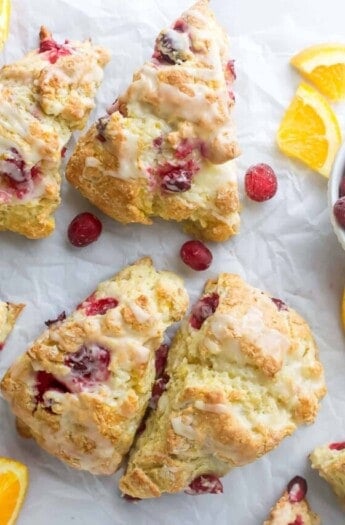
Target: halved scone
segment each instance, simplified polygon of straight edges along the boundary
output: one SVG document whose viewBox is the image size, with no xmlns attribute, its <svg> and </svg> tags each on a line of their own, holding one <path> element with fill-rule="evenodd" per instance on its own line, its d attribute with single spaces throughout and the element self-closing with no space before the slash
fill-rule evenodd
<svg viewBox="0 0 345 525">
<path fill-rule="evenodd" d="M 320 525 L 321 523 L 319 516 L 313 513 L 306 499 L 307 487 L 307 483 L 305 479 L 299 476 L 295 476 L 289 483 L 285 492 L 276 504 L 271 510 L 270 516 L 264 523 L 264 525 Z"/>
<path fill-rule="evenodd" d="M 123 223 L 136 223 L 151 224 L 154 216 L 168 220 L 183 221 L 186 231 L 209 240 L 223 241 L 238 231 L 239 222 L 239 206 L 235 165 L 232 159 L 238 155 L 238 147 L 235 138 L 231 113 L 234 102 L 232 84 L 235 77 L 234 63 L 228 57 L 228 38 L 209 8 L 207 0 L 199 0 L 167 29 L 163 30 L 157 38 L 152 59 L 134 74 L 132 83 L 124 94 L 118 98 L 109 110 L 109 115 L 102 118 L 79 140 L 77 147 L 67 166 L 66 177 L 85 196 L 109 216 Z"/>
<path fill-rule="evenodd" d="M 0 350 L 2 350 L 4 346 L 5 341 L 12 330 L 14 326 L 16 320 L 25 305 L 23 304 L 17 304 L 6 302 L 0 301 Z"/>
<path fill-rule="evenodd" d="M 42 27 L 40 33 L 40 47 L 14 63 L 3 67 L 0 72 L 0 230 L 10 230 L 24 235 L 30 238 L 40 238 L 48 235 L 54 230 L 54 221 L 52 214 L 59 204 L 61 179 L 59 171 L 62 157 L 73 130 L 82 129 L 94 105 L 94 97 L 103 77 L 103 68 L 109 59 L 108 52 L 101 47 L 93 45 L 90 40 L 83 42 L 67 40 L 61 45 L 54 41 L 46 28 Z"/>
<path fill-rule="evenodd" d="M 157 272 L 148 257 L 123 270 L 113 278 L 100 284 L 94 293 L 78 306 L 75 312 L 66 318 L 63 313 L 54 321 L 47 321 L 49 327 L 31 346 L 27 352 L 12 365 L 1 383 L 2 392 L 19 420 L 18 427 L 22 434 L 33 437 L 47 451 L 76 468 L 87 470 L 95 474 L 112 474 L 118 467 L 131 445 L 148 403 L 155 374 L 155 352 L 162 342 L 166 328 L 183 316 L 188 305 L 188 298 L 181 279 L 171 272 Z"/>
<path fill-rule="evenodd" d="M 311 466 L 319 471 L 320 476 L 324 478 L 329 483 L 345 509 L 345 442 L 335 442 L 315 448 L 313 452 L 310 455 Z"/>
<path fill-rule="evenodd" d="M 221 485 L 217 477 L 225 475 L 230 469 L 252 462 L 278 445 L 284 437 L 291 435 L 299 425 L 313 423 L 317 414 L 320 400 L 326 391 L 322 366 L 318 359 L 318 351 L 309 327 L 301 317 L 281 301 L 247 284 L 237 275 L 221 274 L 218 278 L 207 283 L 202 297 L 193 308 L 189 318 L 185 320 L 175 337 L 168 355 L 167 369 L 162 377 L 160 391 L 164 391 L 146 423 L 146 428 L 137 440 L 131 452 L 126 472 L 120 481 L 120 489 L 129 496 L 141 498 L 157 497 L 166 492 L 172 493 L 184 490 L 190 493 L 221 492 Z"/>
</svg>

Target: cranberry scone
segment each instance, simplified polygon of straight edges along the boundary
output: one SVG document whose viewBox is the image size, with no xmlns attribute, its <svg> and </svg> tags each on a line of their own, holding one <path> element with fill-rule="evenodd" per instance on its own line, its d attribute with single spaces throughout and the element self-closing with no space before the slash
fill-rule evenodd
<svg viewBox="0 0 345 525">
<path fill-rule="evenodd" d="M 320 525 L 321 523 L 319 516 L 313 513 L 306 499 L 307 487 L 307 483 L 305 479 L 299 476 L 295 476 L 289 483 L 283 495 L 272 509 L 269 518 L 264 523 L 264 525 Z"/>
<path fill-rule="evenodd" d="M 48 321 L 49 328 L 36 340 L 25 354 L 15 362 L 6 374 L 1 384 L 2 392 L 19 421 L 18 426 L 21 433 L 34 438 L 41 447 L 73 467 L 89 471 L 95 474 L 112 474 L 118 467 L 129 449 L 148 404 L 155 375 L 155 352 L 161 344 L 167 327 L 182 318 L 188 305 L 188 298 L 181 279 L 173 273 L 156 271 L 148 257 L 123 270 L 113 278 L 100 284 L 95 292 L 79 305 L 74 313 L 67 318 L 62 314 L 54 321 Z"/>
<path fill-rule="evenodd" d="M 235 77 L 234 62 L 228 58 L 228 45 L 227 36 L 216 20 L 206 0 L 200 0 L 169 27 L 159 34 L 151 60 L 135 73 L 132 83 L 124 94 L 117 99 L 105 117 L 100 118 L 80 140 L 67 166 L 66 177 L 87 198 L 109 216 L 123 223 L 152 224 L 151 217 L 156 216 L 166 220 L 183 221 L 187 232 L 212 241 L 223 241 L 238 231 L 239 207 L 235 164 L 230 160 L 238 155 L 238 147 L 235 140 L 231 112 L 234 102 L 231 86 Z"/>
<path fill-rule="evenodd" d="M 40 46 L 15 63 L 3 67 L 0 72 L 0 230 L 10 230 L 24 235 L 29 238 L 40 238 L 49 235 L 54 229 L 53 213 L 60 201 L 60 187 L 61 179 L 59 171 L 65 147 L 71 136 L 72 131 L 84 127 L 90 112 L 94 106 L 94 97 L 103 77 L 103 68 L 109 60 L 108 52 L 101 47 L 93 45 L 89 40 L 82 42 L 67 40 L 61 45 L 54 41 L 46 28 L 42 27 L 40 33 Z"/>
<path fill-rule="evenodd" d="M 21 312 L 25 305 L 23 304 L 15 304 L 7 302 L 0 301 L 0 352 L 3 348 L 6 340 L 13 328 L 17 318 Z"/>
<path fill-rule="evenodd" d="M 309 327 L 301 317 L 281 301 L 247 284 L 237 275 L 225 273 L 207 283 L 203 295 L 193 308 L 190 315 L 182 324 L 174 339 L 168 355 L 167 368 L 154 391 L 159 387 L 162 394 L 154 411 L 149 415 L 144 432 L 139 436 L 131 453 L 126 471 L 120 482 L 120 489 L 129 496 L 141 498 L 157 497 L 166 492 L 172 493 L 184 490 L 189 493 L 220 492 L 222 487 L 218 477 L 226 474 L 230 469 L 252 462 L 278 445 L 283 438 L 293 433 L 299 425 L 312 423 L 317 415 L 319 402 L 326 392 L 323 369 L 318 359 L 318 351 Z"/>
<path fill-rule="evenodd" d="M 310 458 L 312 468 L 317 469 L 321 477 L 322 477 L 329 483 L 345 509 L 345 442 L 337 442 L 318 447 L 311 453 Z"/>
</svg>

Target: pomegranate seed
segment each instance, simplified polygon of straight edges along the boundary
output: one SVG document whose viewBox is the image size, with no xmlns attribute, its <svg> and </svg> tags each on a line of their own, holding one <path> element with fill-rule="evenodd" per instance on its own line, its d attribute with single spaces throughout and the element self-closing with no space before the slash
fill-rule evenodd
<svg viewBox="0 0 345 525">
<path fill-rule="evenodd" d="M 119 303 L 117 299 L 110 297 L 98 299 L 95 298 L 95 294 L 92 294 L 82 303 L 78 305 L 77 309 L 84 309 L 86 315 L 88 316 L 99 315 L 103 315 L 110 309 L 117 307 Z"/>
<path fill-rule="evenodd" d="M 277 193 L 277 178 L 272 168 L 266 164 L 262 163 L 253 166 L 248 169 L 245 175 L 245 190 L 248 197 L 254 201 L 261 202 L 271 199 Z"/>
<path fill-rule="evenodd" d="M 216 293 L 211 293 L 213 294 L 204 297 L 199 300 L 194 306 L 191 313 L 190 322 L 191 326 L 196 329 L 200 329 L 206 319 L 212 315 L 216 310 L 219 304 L 219 295 Z"/>
<path fill-rule="evenodd" d="M 155 409 L 157 406 L 159 399 L 163 393 L 166 389 L 166 386 L 170 379 L 169 375 L 165 373 L 163 376 L 156 380 L 153 386 L 152 391 L 151 400 L 150 398 L 149 404 L 150 408 Z"/>
<path fill-rule="evenodd" d="M 277 298 L 272 298 L 271 296 L 271 300 L 276 306 L 279 311 L 287 311 L 288 309 L 287 305 L 281 300 Z"/>
<path fill-rule="evenodd" d="M 179 32 L 187 32 L 188 30 L 188 25 L 183 19 L 179 19 L 177 20 L 176 20 L 173 26 L 173 29 Z"/>
<path fill-rule="evenodd" d="M 329 445 L 329 449 L 334 450 L 340 451 L 344 449 L 345 449 L 345 442 L 337 442 Z"/>
<path fill-rule="evenodd" d="M 169 349 L 169 346 L 166 344 L 162 344 L 157 350 L 155 354 L 155 359 L 156 377 L 161 377 L 165 369 L 167 361 Z"/>
<path fill-rule="evenodd" d="M 340 183 L 339 190 L 339 197 L 341 197 L 345 196 L 345 175 L 343 175 L 343 176 Z"/>
<path fill-rule="evenodd" d="M 338 223 L 341 227 L 345 227 L 345 196 L 340 198 L 335 202 L 333 209 L 333 212 L 336 219 Z"/>
<path fill-rule="evenodd" d="M 237 77 L 235 69 L 235 61 L 233 60 L 229 60 L 226 67 L 229 74 L 229 76 L 231 76 L 234 81 Z"/>
<path fill-rule="evenodd" d="M 186 265 L 197 271 L 202 271 L 208 269 L 212 262 L 213 258 L 211 251 L 200 241 L 188 241 L 183 244 L 180 250 L 180 254 L 181 258 Z"/>
<path fill-rule="evenodd" d="M 302 501 L 306 495 L 307 491 L 307 483 L 305 479 L 299 476 L 296 476 L 291 480 L 287 486 L 287 490 L 289 494 L 289 501 L 292 503 L 296 503 Z"/>
<path fill-rule="evenodd" d="M 66 314 L 64 310 L 63 312 L 59 314 L 57 318 L 53 320 L 49 320 L 45 321 L 45 325 L 48 327 L 49 327 L 54 324 L 57 323 L 64 321 L 66 318 Z"/>
<path fill-rule="evenodd" d="M 89 346 L 84 345 L 76 352 L 70 354 L 65 358 L 64 362 L 71 370 L 71 379 L 67 377 L 66 382 L 68 385 L 70 382 L 71 390 L 76 392 L 81 391 L 83 386 L 91 386 L 98 382 L 104 382 L 108 380 L 110 373 L 108 369 L 110 362 L 110 353 L 107 349 L 96 344 L 88 345 Z"/>
<path fill-rule="evenodd" d="M 294 522 L 291 522 L 287 525 L 304 525 L 304 522 L 301 516 L 299 515 L 297 515 L 296 520 L 295 518 Z"/>
<path fill-rule="evenodd" d="M 64 393 L 70 392 L 71 391 L 52 374 L 44 371 L 38 371 L 36 377 L 36 388 L 37 392 L 36 397 L 36 403 L 44 403 L 43 395 L 48 391 L 55 391 L 59 392 Z"/>
<path fill-rule="evenodd" d="M 223 493 L 223 486 L 220 480 L 217 476 L 210 474 L 206 474 L 198 477 L 194 479 L 185 491 L 188 495 L 211 494 L 219 494 Z"/>
<path fill-rule="evenodd" d="M 92 243 L 98 239 L 102 231 L 102 224 L 98 218 L 92 214 L 87 212 L 85 212 L 78 215 L 73 219 L 68 228 L 68 236 L 69 240 L 73 246 L 80 247 L 84 247 Z"/>
</svg>

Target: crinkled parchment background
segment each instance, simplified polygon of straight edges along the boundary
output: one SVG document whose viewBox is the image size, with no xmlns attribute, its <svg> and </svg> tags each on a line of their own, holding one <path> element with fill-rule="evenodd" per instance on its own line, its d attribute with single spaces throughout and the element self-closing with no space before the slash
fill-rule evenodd
<svg viewBox="0 0 345 525">
<path fill-rule="evenodd" d="M 169 268 L 184 276 L 192 299 L 196 298 L 205 280 L 220 271 L 238 272 L 252 284 L 270 291 L 297 309 L 310 323 L 314 331 L 325 367 L 329 393 L 325 399 L 315 425 L 299 430 L 276 450 L 256 463 L 232 472 L 224 480 L 224 495 L 192 497 L 181 494 L 133 505 L 119 498 L 116 477 L 100 478 L 71 470 L 39 449 L 33 442 L 23 440 L 16 435 L 12 418 L 4 402 L 0 398 L 0 454 L 16 458 L 29 465 L 31 477 L 29 494 L 19 520 L 19 525 L 112 525 L 192 525 L 260 525 L 287 482 L 295 474 L 305 475 L 309 483 L 309 500 L 326 525 L 342 525 L 345 518 L 328 486 L 309 467 L 307 455 L 315 445 L 331 440 L 345 440 L 345 347 L 339 317 L 339 306 L 345 275 L 345 257 L 331 229 L 326 201 L 326 180 L 280 155 L 274 143 L 275 132 L 282 114 L 299 82 L 298 75 L 288 67 L 289 57 L 304 46 L 324 41 L 344 41 L 345 3 L 341 0 L 212 0 L 212 6 L 230 35 L 238 76 L 235 88 L 237 104 L 235 112 L 239 140 L 243 153 L 239 161 L 239 175 L 241 191 L 244 170 L 252 163 L 267 162 L 273 165 L 279 176 L 279 192 L 271 202 L 255 204 L 242 197 L 243 206 L 241 231 L 237 238 L 213 247 L 214 263 L 209 271 L 199 274 L 187 270 L 179 260 L 178 249 L 186 239 L 178 225 L 158 221 L 151 227 L 120 225 L 103 216 L 104 233 L 98 242 L 84 249 L 74 249 L 66 243 L 67 224 L 79 212 L 93 208 L 66 183 L 63 188 L 63 204 L 56 215 L 57 229 L 49 239 L 32 242 L 13 234 L 0 233 L 0 294 L 3 299 L 26 302 L 27 306 L 0 358 L 0 378 L 9 365 L 42 330 L 44 320 L 53 318 L 65 308 L 68 312 L 87 295 L 97 283 L 143 255 L 150 254 L 159 268 Z M 91 37 L 111 50 L 112 56 L 92 119 L 104 112 L 106 107 L 128 83 L 134 69 L 150 56 L 155 35 L 190 4 L 190 0 L 14 0 L 11 33 L 2 59 L 8 63 L 36 46 L 39 27 L 42 22 L 52 29 L 57 39 Z M 336 110 L 345 119 L 344 105 Z"/>
</svg>

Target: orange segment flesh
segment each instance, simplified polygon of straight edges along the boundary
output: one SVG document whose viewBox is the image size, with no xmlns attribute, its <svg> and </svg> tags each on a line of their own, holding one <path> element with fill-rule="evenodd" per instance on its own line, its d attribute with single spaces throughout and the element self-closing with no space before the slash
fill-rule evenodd
<svg viewBox="0 0 345 525">
<path fill-rule="evenodd" d="M 28 472 L 26 467 L 21 463 L 5 458 L 0 458 L 0 525 L 13 525 L 17 518 L 19 512 L 24 500 L 28 482 Z"/>
</svg>

